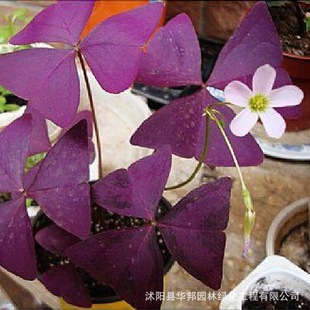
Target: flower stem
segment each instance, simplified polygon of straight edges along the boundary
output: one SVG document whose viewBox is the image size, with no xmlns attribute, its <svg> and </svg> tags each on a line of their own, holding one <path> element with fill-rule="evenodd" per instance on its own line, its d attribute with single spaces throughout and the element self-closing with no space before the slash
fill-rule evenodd
<svg viewBox="0 0 310 310">
<path fill-rule="evenodd" d="M 171 190 L 180 188 L 186 185 L 192 181 L 195 177 L 199 171 L 202 166 L 207 153 L 209 142 L 209 134 L 210 120 L 208 115 L 206 115 L 205 137 L 204 146 L 201 156 L 200 155 L 199 161 L 195 169 L 188 179 L 181 183 L 177 185 L 165 188 L 165 190 Z"/>
<path fill-rule="evenodd" d="M 100 180 L 102 177 L 102 153 L 100 141 L 100 136 L 98 122 L 96 116 L 94 102 L 93 98 L 90 84 L 84 60 L 82 54 L 79 52 L 77 52 L 78 57 L 81 64 L 82 69 L 88 95 L 90 107 L 92 114 L 94 124 L 94 128 L 96 140 L 98 156 L 98 174 Z"/>
<path fill-rule="evenodd" d="M 211 119 L 215 122 L 221 133 L 230 152 L 236 168 L 241 182 L 242 191 L 242 195 L 244 203 L 245 208 L 244 227 L 244 236 L 245 242 L 242 257 L 246 257 L 250 247 L 250 239 L 251 233 L 253 229 L 255 221 L 255 212 L 252 200 L 251 195 L 245 184 L 239 163 L 232 146 L 225 132 L 221 123 L 215 114 L 216 110 L 215 109 L 215 113 L 212 109 L 206 109 L 205 113 L 209 115 L 210 119 Z"/>
</svg>

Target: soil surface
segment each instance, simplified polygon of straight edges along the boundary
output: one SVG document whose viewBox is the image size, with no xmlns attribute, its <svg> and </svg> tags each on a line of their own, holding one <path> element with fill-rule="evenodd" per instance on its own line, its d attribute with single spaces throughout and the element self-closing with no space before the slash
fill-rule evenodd
<svg viewBox="0 0 310 310">
<path fill-rule="evenodd" d="M 283 48 L 284 52 L 290 53 L 295 55 L 306 56 L 310 56 L 310 30 L 308 33 L 306 30 L 305 15 L 306 11 L 310 11 L 310 6 L 306 6 L 298 5 L 293 1 L 278 5 L 270 6 L 269 10 L 278 32 Z"/>
</svg>

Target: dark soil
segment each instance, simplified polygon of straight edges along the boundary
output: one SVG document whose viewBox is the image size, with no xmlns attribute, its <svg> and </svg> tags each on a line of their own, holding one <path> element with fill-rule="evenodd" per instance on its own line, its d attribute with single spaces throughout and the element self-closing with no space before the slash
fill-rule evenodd
<svg viewBox="0 0 310 310">
<path fill-rule="evenodd" d="M 95 204 L 92 205 L 92 218 L 91 235 L 112 229 L 118 229 L 126 227 L 133 227 L 142 226 L 146 221 L 142 219 L 118 215 L 112 212 L 110 212 Z M 94 303 L 111 302 L 116 301 L 120 299 L 113 290 L 112 288 L 93 279 L 87 273 L 80 269 L 79 270 L 82 276 L 92 298 Z M 37 266 L 39 274 L 44 272 L 54 266 L 68 264 L 69 259 L 57 256 L 49 252 L 36 243 L 36 253 L 38 260 Z M 163 238 L 159 231 L 157 233 L 158 243 L 162 253 L 165 267 L 165 273 L 169 270 L 173 263 L 171 256 L 163 240 Z M 40 229 L 41 229 L 51 224 L 51 221 L 41 212 L 34 224 L 33 229 L 35 235 Z M 157 215 L 159 217 L 167 213 L 171 207 L 170 203 L 166 200 L 162 199 L 159 204 Z M 102 301 L 102 296 L 106 297 Z"/>
<path fill-rule="evenodd" d="M 269 10 L 278 32 L 283 48 L 284 52 L 290 53 L 295 55 L 304 56 L 310 56 L 310 30 L 308 33 L 305 28 L 304 15 L 305 11 L 310 11 L 310 6 L 306 7 L 301 5 L 298 8 L 298 4 L 295 0 L 281 5 L 270 6 Z"/>
<path fill-rule="evenodd" d="M 247 296 L 242 306 L 242 310 L 253 309 L 310 309 L 310 300 L 301 295 L 287 291 L 283 291 L 274 289 L 276 290 L 268 291 L 269 292 L 263 291 L 257 292 L 257 295 L 253 296 Z"/>
</svg>

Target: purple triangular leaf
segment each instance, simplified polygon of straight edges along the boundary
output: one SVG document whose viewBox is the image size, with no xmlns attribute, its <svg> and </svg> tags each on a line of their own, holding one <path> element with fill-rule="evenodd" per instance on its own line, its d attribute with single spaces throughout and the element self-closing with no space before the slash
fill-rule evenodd
<svg viewBox="0 0 310 310">
<path fill-rule="evenodd" d="M 233 35 L 225 45 L 221 52 L 211 75 L 208 81 L 208 85 L 223 89 L 227 84 L 233 80 L 239 80 L 245 82 L 249 76 L 253 75 L 255 70 L 261 65 L 268 64 L 276 68 L 280 67 L 283 58 L 281 45 L 274 25 L 265 2 L 261 1 L 254 6 L 244 19 Z"/>
<path fill-rule="evenodd" d="M 56 188 L 63 187 L 71 187 L 69 186 L 88 182 L 89 176 L 89 172 L 88 161 L 89 163 L 88 149 L 87 124 L 85 120 L 83 120 L 67 131 L 65 135 L 61 137 L 58 141 L 48 153 L 44 159 L 33 184 L 29 190 L 33 191 Z"/>
<path fill-rule="evenodd" d="M 185 197 L 163 218 L 158 221 L 159 228 L 162 232 L 165 242 L 172 255 L 182 267 L 186 269 L 188 272 L 208 286 L 214 289 L 220 289 L 222 274 L 222 267 L 225 245 L 225 235 L 222 230 L 226 228 L 228 222 L 229 212 L 230 191 L 232 183 L 229 178 L 223 178 L 215 182 L 206 184 L 194 190 Z"/>
<path fill-rule="evenodd" d="M 212 107 L 218 111 L 219 111 L 218 117 L 224 124 L 224 130 L 233 148 L 239 164 L 241 166 L 249 166 L 258 165 L 262 163 L 264 159 L 263 153 L 254 138 L 249 134 L 243 137 L 236 137 L 230 130 L 229 125 L 235 114 L 227 105 L 217 105 Z M 207 155 L 204 161 L 207 164 L 213 166 L 235 166 L 232 156 L 224 139 L 220 131 L 215 122 L 211 120 L 210 125 L 208 148 Z M 205 117 L 202 119 L 195 157 L 198 161 L 200 157 L 205 143 L 205 124 L 206 120 Z M 214 102 L 210 95 L 206 95 L 205 100 L 205 105 L 209 106 Z"/>
<path fill-rule="evenodd" d="M 85 1 L 61 1 L 46 8 L 41 12 L 21 31 L 10 40 L 10 43 L 16 45 L 21 45 L 39 42 L 63 42 L 71 45 L 75 45 L 79 42 L 80 35 L 92 11 L 94 4 L 94 0 L 89 0 Z"/>
<path fill-rule="evenodd" d="M 168 144 L 171 148 L 173 154 L 187 158 L 193 157 L 195 153 L 196 145 L 203 112 L 205 91 L 200 91 L 192 95 L 172 101 L 172 102 L 155 113 L 145 121 L 144 121 L 131 138 L 130 142 L 134 145 L 137 145 L 150 148 L 158 148 Z"/>
<path fill-rule="evenodd" d="M 75 244 L 81 240 L 73 235 L 62 229 L 56 225 L 52 224 L 40 230 L 35 236 L 35 240 L 44 248 L 50 252 L 56 255 L 60 256 L 64 256 L 65 251 L 71 246 Z"/>
<path fill-rule="evenodd" d="M 8 125 L 0 134 L 0 192 L 18 192 L 23 189 L 22 179 L 24 174 L 24 170 L 27 156 L 30 142 L 30 136 L 32 127 L 31 116 L 29 115 L 25 115 Z"/>
<path fill-rule="evenodd" d="M 77 236 L 84 240 L 88 236 L 90 225 L 90 207 L 89 186 L 87 182 L 89 177 L 88 164 L 89 160 L 88 149 L 87 124 L 85 119 L 73 127 L 59 140 L 42 161 L 35 177 L 29 177 L 31 182 L 27 181 L 28 189 L 28 194 L 36 200 L 48 217 L 52 219 L 57 225 Z"/>
<path fill-rule="evenodd" d="M 36 262 L 33 237 L 31 224 L 25 208 L 25 198 L 20 195 L 19 198 L 0 205 L 0 248 L 2 249 L 0 252 L 0 265 L 9 271 L 27 280 L 34 280 L 36 277 Z"/>
<path fill-rule="evenodd" d="M 32 117 L 32 128 L 30 140 L 30 144 L 28 154 L 29 156 L 32 155 L 44 152 L 46 152 L 51 148 L 50 139 L 49 141 L 47 126 L 45 118 L 36 110 L 29 105 L 28 105 L 26 109 L 25 114 L 30 114 Z"/>
<path fill-rule="evenodd" d="M 199 43 L 192 22 L 186 14 L 180 14 L 171 20 L 162 28 L 154 36 L 147 47 L 146 53 L 143 54 L 138 76 L 136 81 L 144 84 L 158 86 L 170 86 L 199 85 L 202 83 L 201 74 L 201 59 Z"/>
<path fill-rule="evenodd" d="M 50 292 L 57 296 L 61 297 L 70 304 L 80 307 L 92 307 L 92 302 L 90 296 L 80 275 L 76 269 L 71 265 L 67 265 L 63 266 L 60 266 L 50 269 L 39 277 L 39 279 Z"/>
<path fill-rule="evenodd" d="M 90 205 L 90 199 L 89 186 L 86 182 L 82 184 L 72 185 L 65 187 L 60 187 L 56 188 L 32 191 L 28 192 L 29 196 L 35 199 L 35 200 L 40 206 L 46 215 L 59 226 L 81 239 L 87 238 L 89 234 L 91 222 Z"/>
<path fill-rule="evenodd" d="M 162 256 L 157 243 L 155 228 L 151 226 L 144 226 L 142 227 L 128 228 L 117 230 L 112 230 L 101 233 L 91 237 L 84 241 L 73 246 L 67 250 L 67 254 L 70 260 L 82 268 L 94 278 L 101 282 L 105 283 L 112 287 L 119 295 L 122 298 L 134 307 L 140 309 L 159 309 L 161 301 L 157 300 L 147 301 L 145 297 L 146 292 L 150 292 L 163 291 L 163 263 Z"/>
<path fill-rule="evenodd" d="M 18 96 L 25 99 L 29 100 L 28 104 L 40 112 L 45 117 L 51 120 L 61 127 L 68 125 L 73 119 L 76 113 L 79 102 L 79 83 L 75 61 L 75 54 L 74 50 L 66 49 L 61 50 L 44 48 L 36 48 L 0 55 L 0 84 Z"/>
<path fill-rule="evenodd" d="M 90 156 L 89 162 L 90 164 L 94 161 L 95 157 L 95 148 L 94 144 L 92 140 L 93 136 L 93 119 L 91 111 L 85 110 L 81 110 L 83 111 L 78 112 L 75 117 L 71 124 L 67 127 L 63 128 L 63 129 L 60 134 L 59 137 L 63 136 L 68 130 L 79 122 L 84 119 L 87 121 L 87 128 L 88 142 L 88 146 L 89 158 Z"/>
<path fill-rule="evenodd" d="M 123 215 L 138 217 L 151 220 L 155 219 L 156 210 L 168 178 L 171 166 L 171 152 L 168 146 L 162 148 L 153 154 L 138 161 L 131 165 L 128 170 L 120 169 L 110 174 L 93 185 L 92 190 L 96 202 L 103 207 L 109 210 L 117 213 Z"/>
<path fill-rule="evenodd" d="M 85 57 L 87 62 L 96 78 L 103 89 L 112 93 L 118 93 L 128 88 L 133 82 L 138 72 L 139 63 L 142 53 L 142 47 L 147 41 L 154 30 L 161 16 L 163 6 L 161 2 L 151 4 L 142 6 L 130 11 L 113 16 L 105 20 L 101 23 L 92 31 L 88 35 L 81 43 L 81 51 Z"/>
<path fill-rule="evenodd" d="M 37 163 L 32 167 L 29 170 L 25 175 L 24 173 L 23 180 L 23 184 L 26 189 L 30 188 L 35 179 L 38 172 L 42 163 L 42 161 L 41 161 Z"/>
</svg>

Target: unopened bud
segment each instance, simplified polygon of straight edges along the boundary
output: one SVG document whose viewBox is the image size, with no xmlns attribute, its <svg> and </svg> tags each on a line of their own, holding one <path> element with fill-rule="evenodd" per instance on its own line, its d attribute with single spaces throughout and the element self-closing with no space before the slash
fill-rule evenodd
<svg viewBox="0 0 310 310">
<path fill-rule="evenodd" d="M 251 245 L 250 237 L 251 239 L 251 233 L 253 229 L 255 221 L 255 213 L 250 193 L 245 187 L 243 190 L 243 197 L 246 210 L 245 212 L 244 225 L 244 245 L 242 257 L 243 255 L 244 259 L 247 255 Z"/>
</svg>

